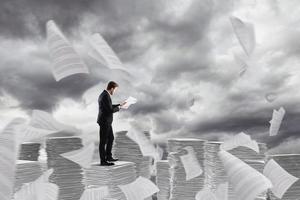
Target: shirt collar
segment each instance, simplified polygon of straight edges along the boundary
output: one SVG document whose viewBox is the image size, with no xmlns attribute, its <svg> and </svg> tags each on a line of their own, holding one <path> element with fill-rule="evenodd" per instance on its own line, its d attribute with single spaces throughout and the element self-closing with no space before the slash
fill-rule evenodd
<svg viewBox="0 0 300 200">
<path fill-rule="evenodd" d="M 105 89 L 106 92 L 107 90 L 107 92 L 111 97 L 111 95 L 108 90 Z"/>
</svg>

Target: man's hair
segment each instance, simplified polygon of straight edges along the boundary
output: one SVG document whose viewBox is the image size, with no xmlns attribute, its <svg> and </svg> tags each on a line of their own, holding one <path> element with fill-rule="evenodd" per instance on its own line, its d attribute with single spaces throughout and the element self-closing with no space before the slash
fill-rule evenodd
<svg viewBox="0 0 300 200">
<path fill-rule="evenodd" d="M 116 82 L 112 81 L 110 81 L 107 86 L 107 90 L 110 90 L 111 88 L 115 88 L 119 86 Z"/>
</svg>

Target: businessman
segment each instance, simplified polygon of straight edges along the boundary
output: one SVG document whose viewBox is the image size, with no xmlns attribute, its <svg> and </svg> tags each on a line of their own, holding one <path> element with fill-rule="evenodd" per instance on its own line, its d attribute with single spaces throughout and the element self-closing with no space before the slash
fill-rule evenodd
<svg viewBox="0 0 300 200">
<path fill-rule="evenodd" d="M 119 160 L 117 159 L 112 157 L 112 149 L 114 138 L 112 126 L 113 118 L 113 113 L 118 112 L 121 108 L 121 106 L 125 104 L 125 102 L 121 104 L 112 104 L 111 97 L 115 92 L 118 87 L 117 83 L 113 81 L 110 81 L 107 86 L 106 90 L 102 90 L 104 91 L 99 95 L 98 101 L 99 109 L 97 121 L 100 127 L 100 136 L 99 151 L 101 163 L 100 165 L 105 166 L 115 165 L 114 164 L 113 162 Z"/>
</svg>

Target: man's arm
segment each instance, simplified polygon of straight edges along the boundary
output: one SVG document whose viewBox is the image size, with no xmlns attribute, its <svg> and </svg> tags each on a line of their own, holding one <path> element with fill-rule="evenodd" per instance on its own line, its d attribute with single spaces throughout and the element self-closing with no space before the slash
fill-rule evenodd
<svg viewBox="0 0 300 200">
<path fill-rule="evenodd" d="M 120 110 L 119 105 L 121 104 L 116 104 L 112 105 L 109 101 L 107 96 L 105 96 L 104 98 L 103 96 L 102 102 L 102 106 L 103 110 L 107 113 L 112 113 L 116 112 Z"/>
</svg>

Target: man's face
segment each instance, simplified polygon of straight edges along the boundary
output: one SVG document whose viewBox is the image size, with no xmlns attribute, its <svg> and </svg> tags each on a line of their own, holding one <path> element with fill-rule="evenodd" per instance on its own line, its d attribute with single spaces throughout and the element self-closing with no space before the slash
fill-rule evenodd
<svg viewBox="0 0 300 200">
<path fill-rule="evenodd" d="M 111 90 L 111 95 L 113 95 L 117 89 L 119 87 L 116 87 Z"/>
</svg>

